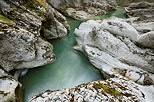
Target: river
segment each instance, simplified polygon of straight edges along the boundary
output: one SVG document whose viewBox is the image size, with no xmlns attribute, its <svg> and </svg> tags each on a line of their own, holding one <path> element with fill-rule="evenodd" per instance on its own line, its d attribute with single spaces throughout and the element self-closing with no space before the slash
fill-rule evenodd
<svg viewBox="0 0 154 102">
<path fill-rule="evenodd" d="M 54 47 L 54 52 L 56 55 L 56 60 L 54 63 L 46 65 L 41 67 L 30 69 L 26 75 L 20 78 L 20 82 L 21 82 L 24 88 L 24 98 L 25 102 L 27 102 L 33 96 L 45 91 L 46 90 L 57 90 L 65 88 L 71 88 L 81 84 L 101 79 L 103 79 L 102 75 L 101 74 L 95 67 L 91 65 L 85 55 L 79 52 L 74 50 L 73 48 L 76 44 L 75 36 L 73 32 L 74 32 L 74 29 L 78 27 L 82 22 L 77 20 L 69 19 L 68 18 L 68 22 L 71 28 L 68 35 L 65 37 L 59 39 L 53 40 L 49 40 L 49 41 Z M 101 16 L 97 16 L 91 19 L 104 19 L 109 18 L 113 16 L 122 17 L 124 17 L 124 10 L 122 9 L 117 9 L 119 10 L 109 12 L 105 15 Z"/>
</svg>

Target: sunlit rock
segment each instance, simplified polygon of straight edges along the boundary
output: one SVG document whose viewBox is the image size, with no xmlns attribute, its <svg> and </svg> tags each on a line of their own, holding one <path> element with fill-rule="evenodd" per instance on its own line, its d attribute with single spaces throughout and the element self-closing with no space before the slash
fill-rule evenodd
<svg viewBox="0 0 154 102">
<path fill-rule="evenodd" d="M 138 46 L 139 39 L 141 39 L 140 41 L 145 44 L 144 37 L 138 33 L 136 29 L 131 25 L 123 20 L 119 19 L 113 19 L 109 20 L 99 21 L 90 20 L 81 24 L 78 29 L 75 30 L 76 38 L 76 39 L 78 43 L 77 47 L 75 47 L 76 49 L 81 51 L 86 54 L 86 55 L 89 59 L 89 60 L 94 66 L 103 71 L 111 75 L 120 74 L 129 78 L 141 84 L 146 84 L 144 81 L 145 78 L 149 77 L 150 83 L 153 84 L 154 78 L 154 67 L 153 61 L 154 57 L 153 55 L 154 55 L 153 49 L 145 48 Z M 136 76 L 137 74 L 138 78 Z M 133 78 L 136 77 L 136 79 Z"/>
<path fill-rule="evenodd" d="M 14 79 L 13 78 L 6 70 L 0 67 L 0 102 L 23 102 L 23 98 L 22 93 L 23 95 L 22 90 L 22 86 L 19 82 Z"/>
<path fill-rule="evenodd" d="M 85 102 L 83 101 L 90 102 L 105 102 L 107 101 L 112 102 L 110 101 L 119 102 L 131 102 L 129 101 L 136 102 L 150 102 L 154 99 L 153 95 L 154 91 L 154 86 L 152 86 L 148 87 L 139 85 L 127 79 L 120 76 L 118 77 L 120 78 L 112 78 L 105 81 L 101 81 L 103 80 L 88 83 L 80 85 L 74 88 L 70 89 L 66 89 L 54 91 L 45 91 L 45 92 L 35 96 L 29 101 L 31 102 L 35 102 L 56 101 L 65 102 L 63 101 L 70 102 Z"/>
</svg>

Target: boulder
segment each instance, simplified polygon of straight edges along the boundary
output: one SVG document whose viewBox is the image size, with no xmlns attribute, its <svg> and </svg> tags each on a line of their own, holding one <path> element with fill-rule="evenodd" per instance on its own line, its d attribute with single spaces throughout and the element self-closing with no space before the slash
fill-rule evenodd
<svg viewBox="0 0 154 102">
<path fill-rule="evenodd" d="M 103 72 L 105 71 L 107 73 L 111 75 L 114 75 L 119 74 L 127 77 L 133 80 L 138 83 L 142 84 L 146 84 L 146 79 L 149 79 L 149 82 L 147 84 L 154 84 L 154 60 L 153 62 L 154 56 L 154 50 L 150 48 L 142 48 L 144 47 L 138 45 L 139 41 L 143 43 L 143 44 L 148 43 L 153 44 L 152 40 L 149 40 L 152 38 L 146 38 L 151 35 L 150 34 L 145 36 L 139 34 L 137 30 L 130 24 L 125 21 L 125 20 L 114 18 L 115 19 L 111 19 L 102 21 L 98 21 L 90 20 L 81 24 L 78 29 L 75 29 L 76 38 L 78 45 L 74 47 L 76 49 L 81 51 L 87 56 L 89 60 L 92 64 Z M 145 39 L 150 39 L 145 41 L 144 42 Z"/>
<path fill-rule="evenodd" d="M 0 67 L 0 102 L 23 102 L 23 95 L 22 86 L 19 82 L 14 79 L 13 78 L 4 68 Z"/>
<path fill-rule="evenodd" d="M 2 77 L 4 78 L 0 78 L 0 102 L 23 102 L 23 98 L 22 93 L 23 95 L 22 90 L 22 85 L 17 81 L 10 77 Z"/>
<path fill-rule="evenodd" d="M 75 87 L 75 88 L 52 91 L 48 90 L 40 94 L 33 97 L 29 102 L 106 102 L 106 101 L 110 102 L 114 101 L 112 102 L 149 102 L 153 101 L 154 97 L 153 92 L 154 94 L 154 86 L 152 86 L 148 87 L 139 85 L 125 78 L 119 76 L 119 78 L 111 78 L 105 81 L 101 80 L 84 84 Z"/>
<path fill-rule="evenodd" d="M 26 30 L 17 26 L 10 20 L 4 17 L 3 16 L 3 21 L 1 18 L 0 27 L 0 64 L 5 70 L 10 71 L 16 69 L 31 68 L 41 66 L 51 62 L 55 60 L 55 56 L 53 52 L 52 53 L 53 48 L 51 44 L 43 40 L 39 37 L 29 31 Z"/>
</svg>

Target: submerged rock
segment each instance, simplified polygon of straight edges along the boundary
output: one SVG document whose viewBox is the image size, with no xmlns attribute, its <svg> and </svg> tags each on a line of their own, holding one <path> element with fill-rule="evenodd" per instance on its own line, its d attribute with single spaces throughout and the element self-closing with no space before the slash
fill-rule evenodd
<svg viewBox="0 0 154 102">
<path fill-rule="evenodd" d="M 145 48 L 138 46 L 138 42 L 146 43 L 148 41 L 153 45 L 151 38 L 146 37 L 147 35 L 144 36 L 139 34 L 137 30 L 130 24 L 123 20 L 118 19 L 114 19 L 110 20 L 98 21 L 90 20 L 81 24 L 78 29 L 75 30 L 76 38 L 78 45 L 74 48 L 81 51 L 86 54 L 92 64 L 99 69 L 111 75 L 119 74 L 127 77 L 141 84 L 145 84 L 144 80 L 147 76 L 151 82 L 151 84 L 154 84 L 154 74 L 154 60 L 153 62 L 154 56 L 154 50 L 149 48 Z M 146 39 L 146 41 L 142 40 L 140 39 Z"/>
<path fill-rule="evenodd" d="M 45 92 L 33 97 L 30 101 L 31 102 L 47 102 L 45 101 L 54 102 L 93 102 L 131 102 L 150 102 L 154 99 L 153 95 L 154 91 L 154 86 L 152 86 L 148 87 L 139 85 L 127 79 L 120 76 L 118 77 L 120 78 L 112 78 L 105 81 L 102 80 L 88 83 L 87 84 L 83 84 L 71 89 L 66 89 L 54 91 L 45 91 Z M 148 93 L 146 92 L 149 91 Z"/>
<path fill-rule="evenodd" d="M 99 15 L 105 14 L 107 11 L 114 10 L 117 6 L 117 4 L 115 0 L 47 0 L 53 7 L 59 10 L 66 15 L 73 18 L 81 20 L 88 19 L 94 16 Z"/>
</svg>

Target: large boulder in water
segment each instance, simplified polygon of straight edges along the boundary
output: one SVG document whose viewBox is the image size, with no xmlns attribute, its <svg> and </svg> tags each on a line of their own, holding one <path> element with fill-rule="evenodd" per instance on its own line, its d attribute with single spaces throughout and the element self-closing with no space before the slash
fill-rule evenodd
<svg viewBox="0 0 154 102">
<path fill-rule="evenodd" d="M 121 19 L 112 19 L 110 20 L 98 21 L 90 20 L 81 24 L 78 29 L 75 30 L 76 38 L 78 45 L 74 48 L 81 51 L 86 54 L 92 64 L 103 72 L 105 71 L 107 73 L 111 75 L 120 74 L 130 78 L 131 79 L 141 84 L 154 84 L 154 74 L 151 73 L 154 73 L 154 50 L 150 48 L 145 48 L 138 45 L 139 38 L 140 39 L 145 38 L 151 40 L 145 36 L 139 34 L 138 32 L 132 25 Z M 146 82 L 147 77 L 150 81 L 151 82 L 147 83 Z M 142 42 L 144 42 L 144 40 L 140 40 Z"/>
</svg>

